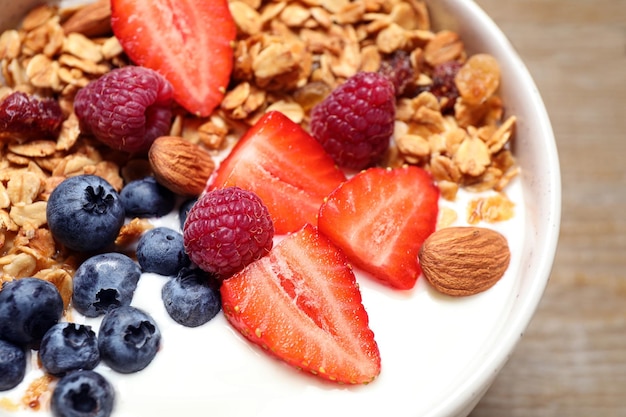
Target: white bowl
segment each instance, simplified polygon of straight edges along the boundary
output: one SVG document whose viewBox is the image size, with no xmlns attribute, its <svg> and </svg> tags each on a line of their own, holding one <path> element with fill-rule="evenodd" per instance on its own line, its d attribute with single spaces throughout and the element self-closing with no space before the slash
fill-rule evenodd
<svg viewBox="0 0 626 417">
<path fill-rule="evenodd" d="M 399 294 L 362 281 L 363 299 L 381 350 L 383 370 L 377 381 L 365 387 L 345 387 L 329 385 L 299 374 L 260 354 L 230 330 L 223 319 L 218 319 L 205 329 L 168 328 L 164 332 L 164 346 L 159 359 L 137 375 L 118 378 L 106 370 L 102 372 L 114 379 L 119 395 L 117 417 L 184 415 L 190 417 L 197 415 L 278 417 L 295 415 L 359 416 L 430 417 L 466 416 L 481 398 L 520 340 L 535 311 L 549 278 L 557 244 L 560 220 L 560 171 L 553 133 L 542 99 L 528 71 L 512 46 L 490 18 L 474 2 L 467 0 L 429 0 L 434 26 L 457 31 L 470 52 L 486 52 L 496 57 L 502 69 L 501 93 L 508 113 L 518 116 L 514 152 L 523 171 L 507 191 L 518 204 L 516 219 L 498 227 L 509 239 L 513 255 L 510 267 L 505 276 L 496 286 L 484 293 L 464 299 L 452 299 L 438 295 L 421 279 L 413 292 Z M 0 28 L 14 26 L 23 12 L 38 1 L 23 1 L 4 4 Z M 169 356 L 169 352 L 184 350 L 188 340 L 206 343 L 185 357 Z M 12 417 L 31 414 L 6 412 L 0 408 L 0 416 Z M 142 294 L 136 303 L 147 306 L 151 303 Z M 166 318 L 161 311 L 155 316 Z"/>
<path fill-rule="evenodd" d="M 534 314 L 549 279 L 558 241 L 561 213 L 561 186 L 560 169 L 554 136 L 550 121 L 540 94 L 529 72 L 512 45 L 496 25 L 475 2 L 462 0 L 426 0 L 430 5 L 435 25 L 457 30 L 470 52 L 486 52 L 495 56 L 502 68 L 501 94 L 508 113 L 518 116 L 514 152 L 522 169 L 521 181 L 524 202 L 526 207 L 524 239 L 520 269 L 517 275 L 518 281 L 510 309 L 501 319 L 502 327 L 493 334 L 493 338 L 481 355 L 483 362 L 468 370 L 467 377 L 455 388 L 450 401 L 433 411 L 432 416 L 467 416 L 487 390 L 512 353 Z"/>
</svg>

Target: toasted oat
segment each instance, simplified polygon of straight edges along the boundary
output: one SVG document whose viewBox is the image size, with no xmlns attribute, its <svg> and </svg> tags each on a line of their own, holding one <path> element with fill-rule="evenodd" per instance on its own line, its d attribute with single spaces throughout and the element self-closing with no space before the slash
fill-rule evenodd
<svg viewBox="0 0 626 417">
<path fill-rule="evenodd" d="M 436 226 L 436 230 L 439 230 L 448 227 L 452 225 L 457 221 L 458 217 L 458 213 L 453 209 L 449 207 L 443 207 L 439 210 L 438 217 Z"/>
<path fill-rule="evenodd" d="M 497 192 L 493 197 L 474 199 L 468 208 L 468 222 L 505 220 L 513 215 L 513 205 L 502 191 L 520 172 L 509 146 L 515 135 L 516 116 L 503 117 L 504 107 L 498 92 L 501 71 L 493 57 L 483 54 L 469 56 L 461 39 L 453 30 L 433 30 L 425 3 L 419 0 L 228 0 L 239 32 L 234 45 L 235 61 L 232 82 L 220 107 L 210 117 L 202 118 L 183 113 L 175 115 L 170 134 L 183 137 L 214 152 L 227 150 L 236 141 L 233 134 L 251 125 L 266 111 L 278 109 L 306 128 L 311 108 L 343 81 L 359 71 L 375 71 L 399 49 L 407 53 L 416 76 L 411 89 L 415 94 L 398 98 L 395 135 L 384 161 L 389 167 L 415 163 L 431 172 L 445 200 L 455 201 L 459 190 Z M 44 4 L 30 11 L 19 28 L 0 33 L 0 68 L 4 82 L 0 87 L 0 99 L 14 91 L 58 98 L 66 117 L 57 140 L 38 140 L 22 143 L 0 144 L 0 265 L 2 282 L 30 274 L 55 282 L 68 302 L 75 260 L 55 244 L 46 226 L 45 207 L 50 192 L 66 177 L 88 173 L 103 176 L 119 191 L 125 182 L 150 174 L 150 167 L 145 158 L 120 158 L 82 135 L 73 108 L 73 98 L 78 90 L 111 69 L 129 64 L 120 44 L 110 31 L 110 3 L 100 0 L 91 5 L 64 9 Z M 461 95 L 449 112 L 446 101 L 431 92 L 433 66 L 452 60 L 463 64 L 454 82 Z M 151 224 L 135 219 L 123 228 L 117 242 L 121 247 L 133 243 Z M 442 208 L 440 226 L 456 221 L 456 212 Z"/>
<path fill-rule="evenodd" d="M 467 220 L 469 224 L 476 224 L 481 221 L 492 222 L 497 222 L 507 220 L 514 216 L 514 203 L 503 193 L 496 193 L 496 194 L 484 197 L 477 198 L 471 201 L 468 207 Z"/>
<path fill-rule="evenodd" d="M 144 232 L 151 229 L 153 227 L 147 219 L 135 218 L 128 223 L 123 226 L 115 242 L 117 246 L 125 247 L 133 243 L 136 243 Z"/>
</svg>

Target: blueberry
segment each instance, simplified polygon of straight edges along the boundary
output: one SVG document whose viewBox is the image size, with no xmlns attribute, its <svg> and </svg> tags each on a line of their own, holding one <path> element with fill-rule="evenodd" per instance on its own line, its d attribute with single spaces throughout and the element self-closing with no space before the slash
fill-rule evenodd
<svg viewBox="0 0 626 417">
<path fill-rule="evenodd" d="M 189 199 L 183 202 L 180 207 L 179 210 L 179 215 L 180 225 L 181 231 L 184 227 L 185 222 L 190 209 L 196 203 L 197 199 L 198 198 L 192 198 L 194 199 Z"/>
<path fill-rule="evenodd" d="M 100 359 L 99 354 L 96 335 L 90 326 L 80 324 L 63 322 L 57 324 L 47 331 L 42 340 L 39 351 L 39 355 L 43 368 L 49 373 L 53 375 L 63 375 L 70 371 L 82 369 L 90 370 L 95 368 Z"/>
<path fill-rule="evenodd" d="M 164 227 L 158 227 L 148 231 L 143 234 L 138 243 L 136 252 L 137 260 L 143 271 L 147 272 L 151 272 L 167 276 L 176 275 L 180 269 L 190 264 L 190 260 L 185 251 L 184 247 L 182 234 L 172 229 Z"/>
<path fill-rule="evenodd" d="M 27 277 L 4 283 L 0 294 L 0 339 L 25 347 L 37 347 L 46 332 L 59 321 L 62 315 L 64 306 L 61 296 L 57 288 L 50 282 L 37 278 Z"/>
<path fill-rule="evenodd" d="M 177 276 L 167 281 L 162 290 L 162 299 L 166 309 L 171 318 L 180 324 L 187 327 L 197 327 L 211 320 L 220 310 L 221 302 L 218 288 L 212 276 L 205 272 L 199 269 L 183 268 Z"/>
<path fill-rule="evenodd" d="M 0 391 L 4 391 L 12 389 L 22 382 L 26 371 L 26 353 L 25 348 L 0 339 Z"/>
<path fill-rule="evenodd" d="M 55 239 L 70 249 L 84 252 L 101 250 L 114 242 L 125 220 L 125 212 L 118 193 L 107 181 L 100 177 L 92 175 L 79 175 L 67 179 L 60 183 L 51 193 L 47 205 L 46 213 L 49 228 Z"/>
<path fill-rule="evenodd" d="M 121 200 L 128 217 L 137 217 L 141 218 L 156 217 L 160 217 L 166 215 L 174 208 L 176 201 L 176 195 L 171 191 L 158 183 L 154 177 L 149 176 L 142 179 L 131 181 L 123 188 L 120 194 Z"/>
<path fill-rule="evenodd" d="M 123 373 L 132 373 L 144 369 L 154 358 L 160 345 L 161 333 L 152 317 L 137 308 L 128 306 L 114 309 L 108 312 L 103 318 L 98 335 L 98 344 L 102 360 L 114 370 Z"/>
<path fill-rule="evenodd" d="M 113 387 L 103 376 L 96 372 L 91 370 L 79 370 L 68 374 L 59 380 L 54 389 L 51 400 L 51 410 L 54 417 L 107 417 L 111 415 L 115 401 L 115 393 Z"/>
<path fill-rule="evenodd" d="M 106 253 L 93 256 L 81 264 L 76 271 L 73 280 L 73 305 L 79 312 L 88 317 L 97 317 L 116 307 L 129 305 L 132 300 L 141 272 L 139 265 L 127 256 L 119 253 Z"/>
</svg>

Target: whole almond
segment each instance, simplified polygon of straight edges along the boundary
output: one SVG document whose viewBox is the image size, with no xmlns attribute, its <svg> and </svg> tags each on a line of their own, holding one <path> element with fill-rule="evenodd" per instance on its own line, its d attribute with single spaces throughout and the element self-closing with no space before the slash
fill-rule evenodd
<svg viewBox="0 0 626 417">
<path fill-rule="evenodd" d="M 434 232 L 423 244 L 418 255 L 423 274 L 433 287 L 441 293 L 454 296 L 465 296 L 477 294 L 491 288 L 504 274 L 508 267 L 510 260 L 510 250 L 506 238 L 501 234 L 491 229 L 478 227 L 447 227 Z"/>
<path fill-rule="evenodd" d="M 106 36 L 111 33 L 111 26 L 110 22 L 111 14 L 111 4 L 110 0 L 99 0 L 92 3 L 82 5 L 76 12 L 63 22 L 62 27 L 66 34 L 77 32 L 89 37 Z"/>
<path fill-rule="evenodd" d="M 211 155 L 198 145 L 194 144 L 183 138 L 172 136 L 164 136 L 156 139 L 151 146 L 148 155 L 151 167 L 158 182 L 175 193 L 185 196 L 194 196 L 199 194 L 204 190 L 207 180 L 215 168 L 215 164 Z"/>
</svg>

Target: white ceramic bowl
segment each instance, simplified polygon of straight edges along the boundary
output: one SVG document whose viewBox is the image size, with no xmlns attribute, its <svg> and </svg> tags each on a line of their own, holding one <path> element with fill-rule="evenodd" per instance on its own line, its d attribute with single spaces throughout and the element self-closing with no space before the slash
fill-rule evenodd
<svg viewBox="0 0 626 417">
<path fill-rule="evenodd" d="M 534 313 L 548 281 L 557 244 L 560 220 L 560 171 L 552 129 L 540 95 L 529 73 L 512 46 L 490 18 L 474 2 L 467 0 L 429 0 L 434 27 L 457 30 L 470 52 L 487 52 L 496 57 L 502 68 L 501 93 L 508 113 L 518 117 L 514 151 L 522 170 L 521 176 L 510 187 L 509 193 L 518 204 L 516 220 L 497 227 L 509 238 L 513 254 L 509 271 L 497 285 L 485 293 L 465 299 L 450 299 L 436 294 L 421 279 L 414 291 L 400 295 L 366 282 L 362 284 L 363 298 L 382 353 L 383 371 L 378 380 L 366 387 L 341 387 L 319 383 L 259 354 L 231 331 L 222 319 L 210 323 L 206 337 L 196 328 L 194 333 L 175 327 L 164 331 L 165 344 L 158 361 L 137 375 L 119 378 L 112 376 L 120 395 L 116 417 L 184 415 L 188 417 L 206 415 L 229 417 L 312 415 L 343 416 L 449 417 L 467 415 L 485 392 L 516 346 Z M 5 2 L 0 19 L 0 28 L 14 26 L 19 16 L 37 1 L 24 0 L 20 2 Z M 169 353 L 188 349 L 190 343 L 205 343 L 182 358 Z M 12 417 L 29 413 L 10 413 L 0 408 L 0 416 Z M 142 295 L 136 303 L 149 305 Z"/>
</svg>

